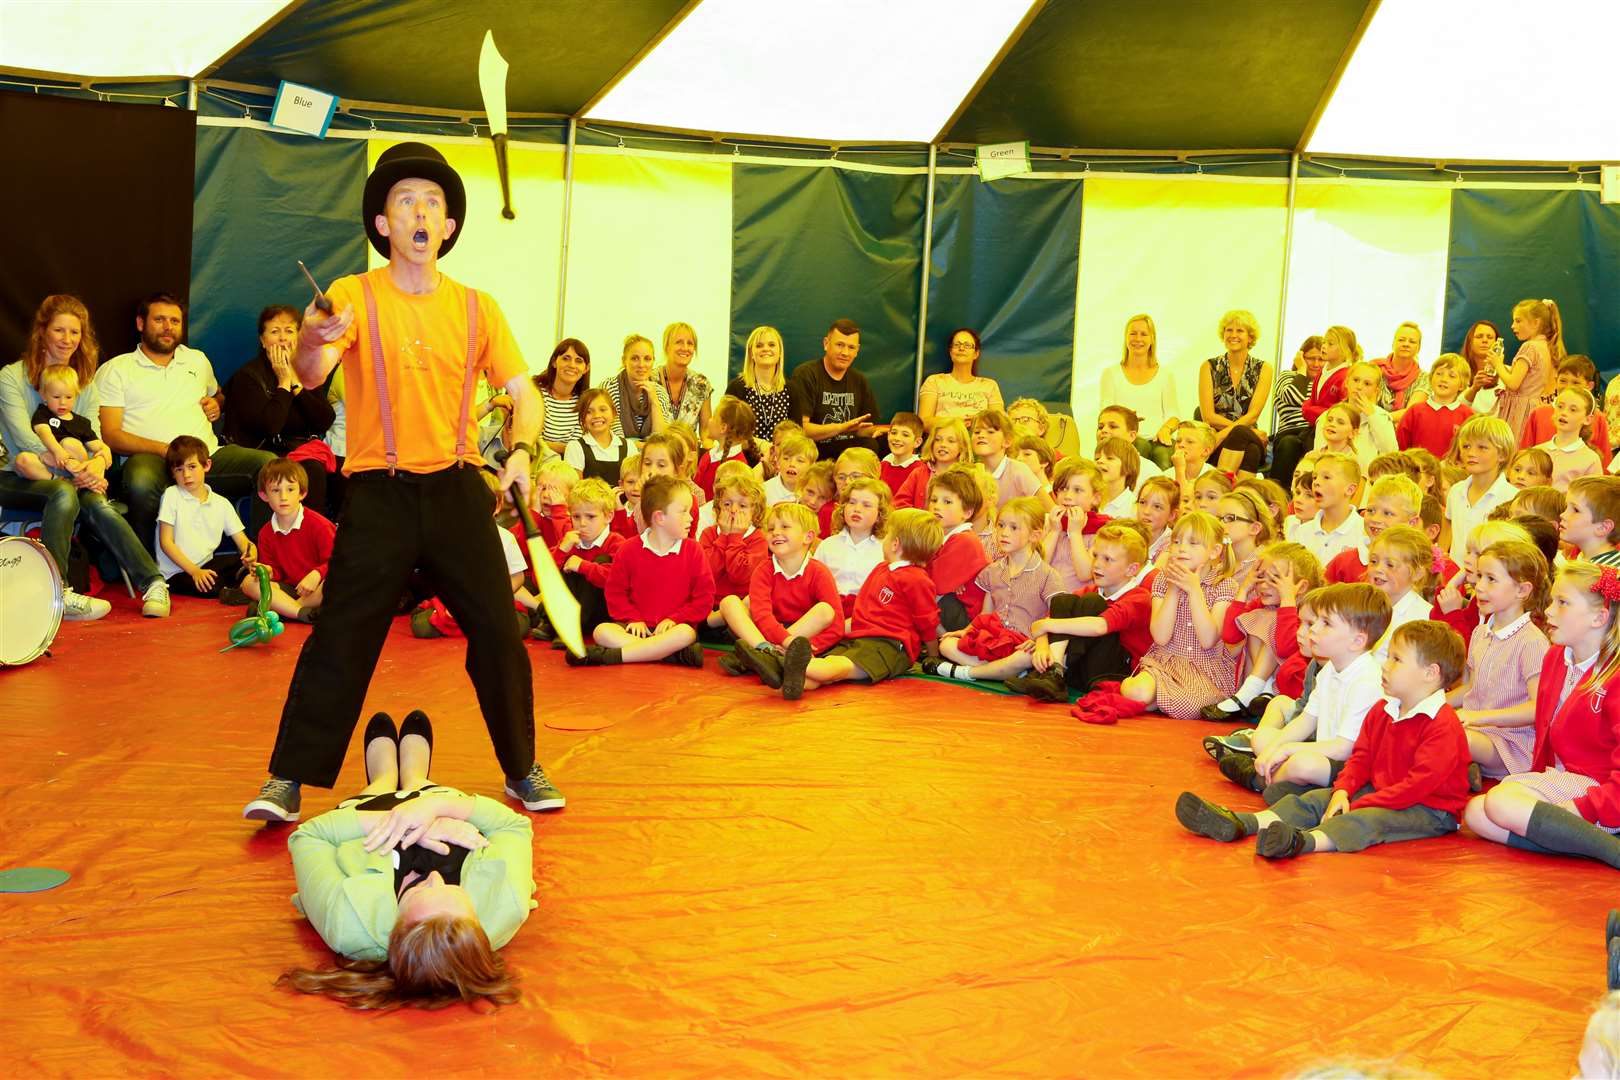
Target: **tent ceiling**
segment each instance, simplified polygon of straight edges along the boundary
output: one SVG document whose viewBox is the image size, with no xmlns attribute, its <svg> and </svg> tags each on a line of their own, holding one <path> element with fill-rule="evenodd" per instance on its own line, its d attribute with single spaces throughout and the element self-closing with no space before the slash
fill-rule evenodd
<svg viewBox="0 0 1620 1080">
<path fill-rule="evenodd" d="M 112 78 L 146 76 L 192 76 L 286 6 L 287 0 L 236 0 L 205 6 L 191 0 L 0 0 L 0 68 Z"/>
<path fill-rule="evenodd" d="M 1370 0 L 1054 0 L 1046 5 L 944 138 L 948 142 L 991 143 L 1023 139 L 1049 147 L 1164 149 L 1294 148 L 1297 144 Z"/>
<path fill-rule="evenodd" d="M 479 50 L 486 29 L 493 29 L 496 43 L 509 62 L 508 107 L 511 112 L 575 114 L 661 31 L 685 4 L 681 0 L 343 0 L 307 0 L 257 40 L 220 67 L 211 78 L 273 87 L 282 79 L 304 83 L 351 99 L 482 112 L 476 73 Z"/>
</svg>

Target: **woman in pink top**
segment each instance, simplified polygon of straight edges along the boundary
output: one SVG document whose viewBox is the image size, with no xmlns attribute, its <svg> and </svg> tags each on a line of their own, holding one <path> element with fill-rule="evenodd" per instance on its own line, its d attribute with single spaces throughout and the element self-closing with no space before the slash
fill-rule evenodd
<svg viewBox="0 0 1620 1080">
<path fill-rule="evenodd" d="M 948 354 L 952 367 L 950 372 L 931 375 L 921 384 L 917 412 L 931 432 L 938 418 L 959 417 L 965 419 L 983 411 L 1004 409 L 1003 397 L 996 381 L 978 374 L 977 367 L 981 354 L 981 342 L 977 332 L 968 328 L 958 328 L 948 338 Z"/>
</svg>

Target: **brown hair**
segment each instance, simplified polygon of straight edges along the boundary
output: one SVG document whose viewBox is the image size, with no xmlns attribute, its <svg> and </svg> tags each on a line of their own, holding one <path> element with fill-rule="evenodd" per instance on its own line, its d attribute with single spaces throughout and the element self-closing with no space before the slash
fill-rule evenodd
<svg viewBox="0 0 1620 1080">
<path fill-rule="evenodd" d="M 978 364 L 982 354 L 982 341 L 977 331 L 967 327 L 960 327 L 950 332 L 945 341 L 945 353 L 947 360 L 951 355 L 952 347 L 958 335 L 967 334 L 972 339 L 975 355 L 971 365 L 970 372 L 975 378 L 978 374 Z"/>
<path fill-rule="evenodd" d="M 1530 447 L 1519 450 L 1513 454 L 1504 471 L 1510 470 L 1522 461 L 1527 461 L 1538 472 L 1550 480 L 1555 470 L 1549 453 L 1539 447 Z"/>
<path fill-rule="evenodd" d="M 1548 562 L 1540 549 L 1528 541 L 1506 540 L 1492 544 L 1478 554 L 1478 561 L 1488 556 L 1498 561 L 1510 579 L 1520 583 L 1529 583 L 1533 588 L 1524 602 L 1525 609 L 1538 618 L 1543 614 L 1548 603 L 1551 582 Z"/>
<path fill-rule="evenodd" d="M 1562 321 L 1557 303 L 1549 299 L 1533 299 L 1522 300 L 1512 309 L 1516 313 L 1523 311 L 1529 318 L 1538 322 L 1546 339 L 1552 362 L 1557 365 L 1567 356 L 1562 335 Z"/>
<path fill-rule="evenodd" d="M 1588 388 L 1596 385 L 1598 373 L 1596 366 L 1589 356 L 1582 354 L 1570 354 L 1557 364 L 1557 374 L 1573 374 L 1588 384 Z"/>
<path fill-rule="evenodd" d="M 1150 478 L 1142 482 L 1137 493 L 1138 504 L 1150 492 L 1158 492 L 1164 495 L 1171 512 L 1171 525 L 1180 510 L 1181 500 L 1181 489 L 1172 477 L 1161 475 Z"/>
<path fill-rule="evenodd" d="M 909 508 L 895 511 L 889 521 L 887 536 L 898 544 L 902 558 L 917 565 L 924 565 L 930 560 L 942 545 L 944 540 L 943 529 L 937 518 L 926 510 Z"/>
<path fill-rule="evenodd" d="M 267 462 L 259 471 L 256 481 L 256 489 L 260 492 L 266 491 L 272 484 L 284 481 L 292 481 L 297 485 L 301 493 L 308 494 L 308 476 L 301 464 L 284 457 L 280 457 Z"/>
<path fill-rule="evenodd" d="M 1093 539 L 1093 548 L 1100 543 L 1112 544 L 1124 550 L 1128 561 L 1140 564 L 1147 562 L 1148 552 L 1148 540 L 1145 526 L 1133 519 L 1120 519 L 1109 522 L 1097 531 Z"/>
<path fill-rule="evenodd" d="M 829 500 L 836 496 L 836 483 L 834 477 L 834 462 L 825 460 L 819 460 L 810 465 L 801 476 L 798 493 L 801 494 L 812 485 L 825 493 Z"/>
<path fill-rule="evenodd" d="M 180 435 L 170 442 L 165 453 L 165 464 L 168 471 L 172 472 L 194 457 L 205 467 L 212 461 L 207 446 L 202 440 L 190 435 Z"/>
<path fill-rule="evenodd" d="M 684 493 L 690 496 L 691 490 L 689 483 L 684 478 L 660 475 L 650 478 L 644 485 L 641 496 L 640 505 L 642 519 L 650 525 L 654 514 L 660 512 L 666 512 L 677 496 Z"/>
<path fill-rule="evenodd" d="M 1391 606 L 1385 594 L 1373 586 L 1364 583 L 1330 585 L 1314 590 L 1310 594 L 1312 605 L 1319 617 L 1337 616 L 1354 631 L 1364 633 L 1366 637 L 1366 650 L 1371 650 L 1387 629 L 1391 618 Z"/>
<path fill-rule="evenodd" d="M 651 449 L 661 447 L 665 449 L 677 474 L 687 476 L 687 461 L 689 454 L 688 443 L 679 435 L 666 429 L 666 431 L 653 433 L 642 440 L 641 455 L 643 460 Z"/>
<path fill-rule="evenodd" d="M 859 325 L 853 320 L 846 318 L 840 318 L 833 321 L 828 328 L 828 334 L 835 332 L 845 336 L 858 336 L 861 332 Z"/>
<path fill-rule="evenodd" d="M 532 380 L 536 387 L 548 393 L 553 389 L 557 375 L 557 360 L 571 349 L 584 363 L 586 369 L 573 388 L 573 395 L 577 397 L 590 385 L 590 352 L 583 342 L 576 338 L 566 338 L 558 342 L 551 354 L 546 370 Z"/>
<path fill-rule="evenodd" d="M 1443 622 L 1432 620 L 1415 620 L 1403 624 L 1397 628 L 1392 636 L 1391 644 L 1401 643 L 1413 649 L 1420 664 L 1424 666 L 1434 665 L 1439 668 L 1441 690 L 1453 686 L 1466 670 L 1467 650 L 1462 638 L 1453 628 Z"/>
<path fill-rule="evenodd" d="M 597 400 L 606 400 L 610 409 L 610 414 L 616 416 L 617 412 L 610 391 L 600 387 L 587 389 L 579 393 L 576 386 L 576 413 L 582 427 L 587 409 Z"/>
<path fill-rule="evenodd" d="M 972 415 L 969 425 L 970 431 L 986 428 L 997 431 L 1003 435 L 1009 449 L 1017 436 L 1016 432 L 1007 413 L 999 409 L 986 409 Z"/>
<path fill-rule="evenodd" d="M 734 449 L 740 449 L 751 466 L 758 463 L 758 451 L 753 439 L 757 424 L 755 411 L 746 401 L 731 395 L 723 395 L 715 408 L 714 417 L 723 426 L 724 434 L 720 441 L 722 458 L 729 456 Z"/>
<path fill-rule="evenodd" d="M 1401 452 L 1389 452 L 1374 457 L 1367 466 L 1366 475 L 1369 480 L 1376 480 L 1388 476 L 1404 476 L 1416 482 L 1421 474 L 1417 463 Z"/>
<path fill-rule="evenodd" d="M 76 317 L 80 323 L 81 337 L 79 344 L 69 361 L 79 378 L 81 386 L 88 386 L 99 365 L 99 346 L 91 324 L 87 308 L 77 297 L 66 294 L 54 294 L 46 297 L 35 312 L 27 343 L 21 357 L 29 385 L 38 388 L 41 371 L 48 361 L 47 333 L 49 325 L 58 315 L 67 314 Z"/>
<path fill-rule="evenodd" d="M 830 528 L 836 532 L 844 529 L 844 506 L 850 495 L 858 491 L 871 493 L 877 498 L 878 506 L 877 516 L 872 528 L 872 535 L 882 538 L 893 510 L 892 495 L 888 486 L 877 478 L 861 477 L 850 481 L 843 495 L 839 500 L 831 516 Z"/>
<path fill-rule="evenodd" d="M 1140 418 L 1137 413 L 1125 406 L 1119 405 L 1108 405 L 1099 410 L 1099 421 L 1103 415 L 1111 413 L 1117 414 L 1121 417 L 1128 432 L 1134 435 L 1139 430 Z"/>
<path fill-rule="evenodd" d="M 1127 490 L 1134 490 L 1140 476 L 1141 456 L 1132 443 L 1114 436 L 1099 442 L 1096 452 L 1098 459 L 1106 455 L 1120 462 L 1121 476 Z"/>
<path fill-rule="evenodd" d="M 1568 488 L 1568 500 L 1581 499 L 1595 521 L 1609 520 L 1616 526 L 1605 539 L 1612 544 L 1620 533 L 1620 477 L 1610 476 L 1586 476 L 1570 481 Z"/>
<path fill-rule="evenodd" d="M 906 411 L 896 412 L 891 420 L 890 427 L 899 426 L 905 427 L 916 433 L 920 439 L 927 431 L 926 425 L 916 413 Z"/>
<path fill-rule="evenodd" d="M 1052 489 L 1054 493 L 1064 489 L 1071 478 L 1077 474 L 1085 476 L 1091 483 L 1094 494 L 1100 494 L 1102 485 L 1101 473 L 1095 462 L 1082 458 L 1077 455 L 1072 455 L 1058 462 L 1052 476 Z"/>
<path fill-rule="evenodd" d="M 1401 453 L 1412 461 L 1419 472 L 1414 478 L 1422 488 L 1422 481 L 1426 476 L 1430 481 L 1430 492 L 1438 498 L 1443 496 L 1442 486 L 1443 482 L 1440 459 L 1427 449 L 1420 447 L 1414 447 Z"/>
<path fill-rule="evenodd" d="M 403 1006 L 435 1010 L 459 1002 L 472 1003 L 486 1001 L 498 1006 L 516 1003 L 520 996 L 516 976 L 509 972 L 503 958 L 491 947 L 487 935 L 475 919 L 440 916 L 409 924 L 398 920 L 390 934 L 386 960 L 360 960 L 338 957 L 335 968 L 322 970 L 297 969 L 283 973 L 275 984 L 302 992 L 327 996 L 355 1009 L 388 1012 Z"/>
<path fill-rule="evenodd" d="M 970 466 L 954 465 L 929 479 L 927 494 L 930 499 L 936 489 L 942 489 L 956 495 L 961 503 L 968 518 L 974 518 L 984 506 L 983 494 Z"/>
<path fill-rule="evenodd" d="M 1034 452 L 1043 465 L 1038 475 L 1038 479 L 1043 476 L 1050 481 L 1056 456 L 1052 447 L 1043 437 L 1031 435 L 1024 435 L 1016 438 L 1013 447 L 1014 453 Z"/>
<path fill-rule="evenodd" d="M 1537 485 L 1521 489 L 1510 502 L 1511 516 L 1524 514 L 1544 518 L 1550 521 L 1556 521 L 1567 505 L 1565 492 L 1549 485 Z"/>
</svg>

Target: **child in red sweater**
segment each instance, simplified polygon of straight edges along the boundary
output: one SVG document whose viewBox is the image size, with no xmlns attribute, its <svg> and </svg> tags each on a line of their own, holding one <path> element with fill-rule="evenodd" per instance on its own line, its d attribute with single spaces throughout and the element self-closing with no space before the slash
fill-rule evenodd
<svg viewBox="0 0 1620 1080">
<path fill-rule="evenodd" d="M 754 440 L 756 422 L 753 408 L 739 398 L 727 395 L 722 397 L 711 418 L 706 434 L 713 442 L 712 448 L 699 457 L 696 467 L 695 479 L 706 501 L 716 498 L 716 473 L 721 464 L 728 461 L 740 461 L 752 468 L 758 468 L 761 459 Z"/>
<path fill-rule="evenodd" d="M 715 485 L 715 524 L 703 531 L 699 543 L 714 579 L 715 610 L 709 613 L 706 622 L 709 627 L 721 627 L 726 621 L 717 604 L 725 599 L 746 596 L 756 569 L 766 558 L 766 537 L 760 528 L 764 523 L 766 507 L 763 486 L 752 473 L 743 468 L 726 473 Z"/>
<path fill-rule="evenodd" d="M 1287 540 L 1267 545 L 1260 553 L 1252 586 L 1246 582 L 1226 612 L 1221 637 L 1231 651 L 1240 653 L 1245 678 L 1233 695 L 1203 710 L 1202 717 L 1210 722 L 1261 717 L 1275 693 L 1296 699 L 1302 691 L 1304 672 L 1309 660 L 1298 647 L 1299 618 L 1296 606 L 1298 597 L 1321 585 L 1321 566 L 1315 556 L 1302 545 Z"/>
<path fill-rule="evenodd" d="M 322 602 L 324 582 L 335 539 L 335 526 L 327 518 L 302 505 L 308 489 L 308 478 L 301 464 L 279 457 L 262 466 L 257 481 L 259 497 L 269 505 L 273 516 L 262 528 L 258 538 L 258 563 L 270 566 L 272 577 L 270 607 L 284 618 L 313 623 Z M 256 605 L 259 599 L 258 575 L 249 574 L 240 587 Z"/>
<path fill-rule="evenodd" d="M 791 638 L 810 638 L 812 653 L 821 653 L 842 639 L 845 623 L 836 581 L 826 565 L 810 557 L 810 547 L 818 531 L 814 512 L 797 503 L 783 502 L 766 511 L 764 532 L 769 554 L 754 571 L 746 596 L 724 596 L 719 609 L 739 645 L 738 653 L 721 656 L 719 667 L 728 675 L 741 675 L 751 670 L 742 655 L 742 647 L 780 656 Z"/>
<path fill-rule="evenodd" d="M 1462 675 L 1467 654 L 1461 637 L 1443 623 L 1416 620 L 1396 629 L 1381 675 L 1387 699 L 1376 703 L 1366 715 L 1349 757 L 1332 786 L 1289 795 L 1257 814 L 1236 813 L 1185 791 L 1176 802 L 1176 816 L 1185 829 L 1226 843 L 1257 834 L 1257 854 L 1274 860 L 1303 854 L 1338 851 L 1355 852 L 1383 843 L 1448 835 L 1459 828 L 1459 817 L 1468 801 L 1468 748 L 1461 722 L 1445 698 L 1445 689 Z"/>
<path fill-rule="evenodd" d="M 810 639 L 795 636 L 788 644 L 781 659 L 740 644 L 738 650 L 750 667 L 759 672 L 767 685 L 779 684 L 784 698 L 796 701 L 804 692 L 842 681 L 877 682 L 904 674 L 914 665 L 926 642 L 934 641 L 939 615 L 932 582 L 922 566 L 939 550 L 944 534 L 937 519 L 924 510 L 900 510 L 891 515 L 884 541 L 887 562 L 872 573 L 857 599 L 848 634 L 823 657 L 814 657 Z"/>
<path fill-rule="evenodd" d="M 665 660 L 700 669 L 703 660 L 695 628 L 712 611 L 714 584 L 709 565 L 699 546 L 689 539 L 694 510 L 691 484 L 680 476 L 654 476 L 644 484 L 640 506 L 649 523 L 645 532 L 620 546 L 605 591 L 610 620 L 599 625 L 583 659 L 568 655 L 569 664 L 611 664 Z"/>
<path fill-rule="evenodd" d="M 625 539 L 609 527 L 618 503 L 613 491 L 602 479 L 588 478 L 574 485 L 568 496 L 568 510 L 574 527 L 563 539 L 555 553 L 557 563 L 572 594 L 581 605 L 581 632 L 588 638 L 592 636 L 597 626 L 609 619 L 605 591 L 615 556 Z"/>
<path fill-rule="evenodd" d="M 1597 374 L 1596 366 L 1588 356 L 1571 354 L 1558 364 L 1554 392 L 1559 393 L 1575 386 L 1595 395 Z M 1552 405 L 1541 405 L 1532 411 L 1521 434 L 1519 444 L 1521 448 L 1528 448 L 1543 444 L 1553 439 L 1556 433 Z M 1603 469 L 1607 471 L 1611 458 L 1608 420 L 1603 409 L 1598 409 L 1591 417 L 1591 446 L 1598 454 Z"/>
<path fill-rule="evenodd" d="M 928 509 L 942 527 L 943 542 L 927 562 L 927 571 L 933 581 L 943 629 L 948 632 L 965 629 L 973 616 L 982 610 L 985 593 L 974 583 L 977 576 L 989 563 L 983 544 L 974 531 L 972 521 L 984 505 L 984 494 L 970 466 L 952 466 L 932 478 L 928 486 Z"/>
<path fill-rule="evenodd" d="M 898 412 L 892 419 L 888 430 L 887 439 L 890 452 L 880 462 L 880 478 L 889 488 L 893 495 L 898 496 L 911 476 L 920 472 L 927 473 L 928 465 L 917 452 L 924 438 L 925 426 L 920 417 L 910 412 Z"/>
<path fill-rule="evenodd" d="M 616 490 L 618 494 L 618 504 L 614 512 L 610 528 L 616 534 L 628 539 L 638 535 L 639 508 L 641 489 L 642 458 L 640 454 L 630 454 L 621 462 L 619 484 Z"/>
<path fill-rule="evenodd" d="M 1400 450 L 1423 449 L 1442 459 L 1449 454 L 1458 429 L 1473 415 L 1473 411 L 1461 396 L 1472 378 L 1472 369 L 1459 354 L 1445 354 L 1437 359 L 1430 372 L 1431 391 L 1425 400 L 1406 409 L 1396 426 L 1396 440 Z"/>
<path fill-rule="evenodd" d="M 1466 823 L 1480 838 L 1539 853 L 1575 855 L 1620 866 L 1620 767 L 1620 687 L 1615 680 L 1620 667 L 1620 635 L 1615 632 L 1620 615 L 1620 576 L 1614 567 L 1578 561 L 1564 566 L 1553 587 L 1546 617 L 1552 648 L 1546 653 L 1536 691 L 1533 771 L 1511 774 L 1489 792 L 1467 803 Z"/>
</svg>

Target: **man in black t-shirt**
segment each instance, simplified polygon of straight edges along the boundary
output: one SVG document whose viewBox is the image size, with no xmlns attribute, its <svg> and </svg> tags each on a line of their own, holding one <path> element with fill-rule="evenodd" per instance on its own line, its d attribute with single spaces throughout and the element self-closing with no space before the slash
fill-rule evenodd
<svg viewBox="0 0 1620 1080">
<path fill-rule="evenodd" d="M 807 435 L 817 442 L 821 460 L 834 460 L 843 450 L 859 446 L 878 451 L 877 439 L 888 427 L 870 422 L 878 405 L 866 377 L 852 367 L 860 346 L 860 328 L 851 319 L 839 319 L 832 324 L 823 340 L 824 356 L 796 367 L 787 382 L 793 418 L 802 425 Z"/>
</svg>

